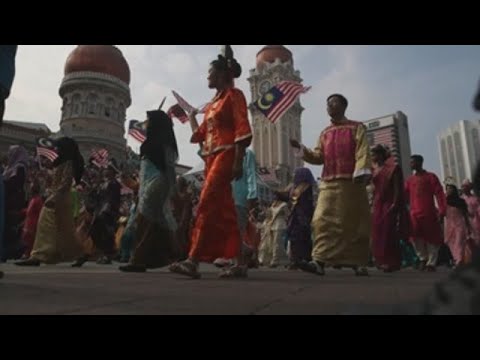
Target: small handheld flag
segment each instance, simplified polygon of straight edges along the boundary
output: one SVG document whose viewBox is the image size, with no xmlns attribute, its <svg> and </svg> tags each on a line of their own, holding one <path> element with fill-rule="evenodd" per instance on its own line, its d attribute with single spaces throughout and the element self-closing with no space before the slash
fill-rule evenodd
<svg viewBox="0 0 480 360">
<path fill-rule="evenodd" d="M 37 141 L 36 151 L 38 156 L 42 156 L 48 159 L 53 162 L 58 156 L 58 155 L 55 149 L 54 140 L 47 138 L 38 138 Z"/>
<path fill-rule="evenodd" d="M 181 106 L 179 104 L 175 104 L 177 105 L 174 105 L 169 109 L 167 113 L 169 117 L 173 118 L 177 118 L 181 123 L 185 123 L 189 121 L 188 116 Z"/>
<path fill-rule="evenodd" d="M 195 108 L 191 105 L 177 93 L 176 92 L 172 90 L 172 93 L 177 101 L 178 105 L 187 113 L 192 113 Z M 204 113 L 206 109 L 206 108 L 209 103 L 203 105 L 198 109 L 198 113 Z"/>
<path fill-rule="evenodd" d="M 133 138 L 141 143 L 143 143 L 146 139 L 146 133 L 144 128 L 143 127 L 143 123 L 137 120 L 131 120 L 129 124 L 129 130 L 128 134 Z"/>
<path fill-rule="evenodd" d="M 258 110 L 269 120 L 274 123 L 288 111 L 294 104 L 300 95 L 308 92 L 312 87 L 305 87 L 299 83 L 288 81 L 283 81 L 273 87 L 262 96 L 255 104 Z"/>
<path fill-rule="evenodd" d="M 104 149 L 100 149 L 100 150 L 93 149 L 91 153 L 91 157 L 92 161 L 93 164 L 100 168 L 105 168 L 108 166 L 109 162 L 109 154 L 108 150 Z"/>
</svg>

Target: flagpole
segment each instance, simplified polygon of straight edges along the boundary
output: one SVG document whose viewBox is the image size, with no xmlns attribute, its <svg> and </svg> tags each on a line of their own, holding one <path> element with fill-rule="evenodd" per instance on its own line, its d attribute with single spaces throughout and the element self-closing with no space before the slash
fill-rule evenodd
<svg viewBox="0 0 480 360">
<path fill-rule="evenodd" d="M 167 97 L 165 96 L 162 101 L 159 107 L 159 110 L 163 110 L 162 109 Z"/>
</svg>

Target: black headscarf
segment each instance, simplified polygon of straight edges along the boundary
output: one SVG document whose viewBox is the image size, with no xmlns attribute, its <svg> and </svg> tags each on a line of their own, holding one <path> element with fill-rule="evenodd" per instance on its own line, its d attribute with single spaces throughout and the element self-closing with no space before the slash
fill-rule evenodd
<svg viewBox="0 0 480 360">
<path fill-rule="evenodd" d="M 371 152 L 381 156 L 383 160 L 384 161 L 388 159 L 391 156 L 389 150 L 386 146 L 379 144 L 373 148 L 372 147 Z"/>
<path fill-rule="evenodd" d="M 172 121 L 166 113 L 160 110 L 147 111 L 147 122 L 146 139 L 140 149 L 140 157 L 149 159 L 159 170 L 166 171 L 165 147 L 170 147 L 170 149 L 174 151 L 176 157 L 178 157 L 178 149 L 173 127 Z"/>
<path fill-rule="evenodd" d="M 76 184 L 79 185 L 81 181 L 83 175 L 84 169 L 84 160 L 79 150 L 78 145 L 74 139 L 67 137 L 63 137 L 55 140 L 55 145 L 57 149 L 58 155 L 57 159 L 52 163 L 55 168 L 68 161 L 72 161 L 73 170 L 73 174 Z"/>
<path fill-rule="evenodd" d="M 458 189 L 455 185 L 449 184 L 446 186 L 449 187 L 453 190 L 452 194 L 448 195 L 447 196 L 447 204 L 450 206 L 455 207 L 461 210 L 463 213 L 468 214 L 468 209 L 466 201 L 462 198 L 460 197 Z"/>
<path fill-rule="evenodd" d="M 216 60 L 212 61 L 211 65 L 217 70 L 222 71 L 229 73 L 232 79 L 239 78 L 242 72 L 242 69 L 240 65 L 234 57 L 233 51 L 230 45 L 224 45 L 221 53 Z"/>
</svg>

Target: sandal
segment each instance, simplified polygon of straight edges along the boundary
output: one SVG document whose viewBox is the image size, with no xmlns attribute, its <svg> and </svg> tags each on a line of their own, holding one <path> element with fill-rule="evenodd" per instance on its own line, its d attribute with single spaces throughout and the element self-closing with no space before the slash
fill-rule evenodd
<svg viewBox="0 0 480 360">
<path fill-rule="evenodd" d="M 285 269 L 289 270 L 290 271 L 295 271 L 299 270 L 299 267 L 297 263 L 291 263 L 286 265 L 285 264 Z"/>
<path fill-rule="evenodd" d="M 324 264 L 320 263 L 321 262 L 314 261 L 306 262 L 306 261 L 298 264 L 298 266 L 302 271 L 314 274 L 321 276 L 325 276 Z"/>
<path fill-rule="evenodd" d="M 34 258 L 31 258 L 26 260 L 20 261 L 18 261 L 14 263 L 16 266 L 36 266 L 34 267 L 40 266 L 41 262 L 38 260 Z"/>
<path fill-rule="evenodd" d="M 248 276 L 248 272 L 247 267 L 235 266 L 224 271 L 219 274 L 219 278 L 227 279 L 238 278 L 247 278 Z"/>
<path fill-rule="evenodd" d="M 107 256 L 103 256 L 99 258 L 96 262 L 97 264 L 104 265 L 108 265 L 112 264 L 112 263 L 111 259 Z"/>
<path fill-rule="evenodd" d="M 363 267 L 354 267 L 353 269 L 355 273 L 356 276 L 363 277 L 368 277 L 369 275 L 367 268 Z"/>
<path fill-rule="evenodd" d="M 187 261 L 180 262 L 174 263 L 170 265 L 169 270 L 170 272 L 182 275 L 187 276 L 193 279 L 200 279 L 201 275 L 198 271 L 198 266 L 192 262 L 187 260 Z"/>
<path fill-rule="evenodd" d="M 71 267 L 81 267 L 87 262 L 89 257 L 86 255 L 81 257 L 80 257 L 77 259 L 71 265 Z"/>
</svg>

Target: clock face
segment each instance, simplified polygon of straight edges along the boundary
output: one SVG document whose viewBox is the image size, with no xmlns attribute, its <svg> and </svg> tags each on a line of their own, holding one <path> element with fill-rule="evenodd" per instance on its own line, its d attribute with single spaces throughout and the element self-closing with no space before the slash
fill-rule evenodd
<svg viewBox="0 0 480 360">
<path fill-rule="evenodd" d="M 270 81 L 265 81 L 261 83 L 260 88 L 260 94 L 262 95 L 264 94 L 271 89 L 272 85 L 271 85 Z"/>
</svg>

